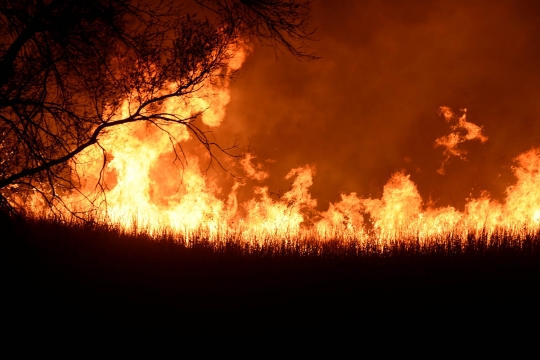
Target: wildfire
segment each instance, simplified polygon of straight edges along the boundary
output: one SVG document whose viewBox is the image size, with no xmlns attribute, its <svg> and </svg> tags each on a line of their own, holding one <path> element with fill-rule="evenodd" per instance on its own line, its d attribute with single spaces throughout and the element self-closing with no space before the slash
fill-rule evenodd
<svg viewBox="0 0 540 360">
<path fill-rule="evenodd" d="M 234 234 L 239 240 L 253 243 L 269 239 L 314 238 L 323 241 L 327 239 L 347 239 L 388 241 L 414 239 L 421 242 L 452 233 L 464 239 L 471 233 L 493 234 L 499 230 L 522 234 L 540 230 L 540 148 L 532 149 L 516 157 L 513 172 L 517 180 L 515 184 L 507 188 L 505 201 L 499 203 L 485 194 L 478 198 L 469 200 L 463 212 L 451 207 L 436 208 L 426 205 L 413 181 L 403 172 L 395 172 L 384 187 L 381 199 L 363 198 L 354 193 L 341 194 L 341 201 L 329 204 L 327 211 L 318 211 L 309 191 L 317 168 L 309 165 L 293 169 L 284 177 L 292 182 L 291 188 L 277 199 L 271 197 L 267 186 L 253 188 L 254 198 L 239 204 L 237 197 L 238 190 L 247 183 L 238 178 L 224 200 L 218 196 L 224 190 L 200 170 L 198 157 L 186 153 L 184 158 L 178 156 L 179 149 L 171 145 L 171 139 L 180 142 L 187 141 L 191 135 L 183 124 L 147 124 L 140 122 L 116 127 L 99 140 L 101 147 L 94 146 L 78 157 L 72 166 L 81 177 L 80 193 L 70 195 L 65 201 L 72 210 L 97 209 L 98 214 L 125 228 L 153 232 L 165 230 L 178 234 L 178 239 L 187 239 L 195 234 L 202 234 L 210 240 L 215 240 L 228 234 Z M 179 101 L 172 98 L 162 105 L 164 111 L 186 117 L 202 111 L 202 122 L 211 127 L 219 126 L 225 114 L 225 108 L 230 99 L 228 84 L 225 80 L 218 84 L 208 84 L 190 98 Z M 446 106 L 439 110 L 447 122 L 455 121 L 450 134 L 435 140 L 435 146 L 444 148 L 444 160 L 438 173 L 444 174 L 444 166 L 452 156 L 464 159 L 466 153 L 458 144 L 472 140 L 487 141 L 482 128 L 466 120 L 466 109 L 459 118 Z M 253 154 L 247 154 L 240 162 L 246 177 L 261 182 L 271 176 Z M 245 51 L 238 51 L 230 64 L 229 71 L 238 70 L 245 58 Z M 131 111 L 128 98 L 120 115 L 125 116 Z M 102 149 L 106 149 L 107 163 L 103 166 Z M 103 191 L 95 191 L 100 183 L 104 186 Z"/>
</svg>

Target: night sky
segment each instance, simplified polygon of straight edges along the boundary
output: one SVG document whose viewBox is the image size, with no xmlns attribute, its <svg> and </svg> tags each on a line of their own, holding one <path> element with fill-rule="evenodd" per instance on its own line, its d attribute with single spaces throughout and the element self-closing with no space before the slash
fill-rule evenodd
<svg viewBox="0 0 540 360">
<path fill-rule="evenodd" d="M 311 24 L 316 30 L 311 48 L 322 58 L 311 62 L 300 61 L 287 54 L 276 54 L 273 49 L 256 44 L 233 83 L 226 118 L 220 128 L 214 130 L 217 139 L 226 145 L 234 139 L 257 156 L 257 161 L 275 160 L 263 163 L 272 175 L 267 181 L 271 191 L 287 190 L 289 181 L 282 179 L 291 168 L 311 164 L 317 169 L 311 192 L 320 209 L 326 209 L 329 202 L 339 201 L 340 193 L 356 192 L 361 197 L 380 197 L 385 184 L 393 173 L 402 170 L 411 175 L 425 201 L 438 206 L 452 205 L 462 210 L 467 198 L 479 196 L 484 189 L 495 199 L 502 199 L 507 186 L 513 184 L 512 158 L 540 143 L 540 1 L 375 1 L 343 1 L 319 0 L 314 3 Z M 449 106 L 459 115 L 462 108 L 467 108 L 467 120 L 482 127 L 488 142 L 468 141 L 460 146 L 467 151 L 466 160 L 450 158 L 444 176 L 436 172 L 444 158 L 443 149 L 434 147 L 435 139 L 450 133 L 450 126 L 438 112 L 439 106 Z M 240 196 L 251 196 L 246 186 Z"/>
</svg>

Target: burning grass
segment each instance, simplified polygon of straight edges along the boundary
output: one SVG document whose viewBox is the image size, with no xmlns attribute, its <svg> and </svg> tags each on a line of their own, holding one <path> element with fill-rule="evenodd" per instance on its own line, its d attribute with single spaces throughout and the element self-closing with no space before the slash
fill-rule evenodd
<svg viewBox="0 0 540 360">
<path fill-rule="evenodd" d="M 468 235 L 465 239 L 455 234 L 435 237 L 422 242 L 412 238 L 383 241 L 374 237 L 370 240 L 336 238 L 323 240 L 312 237 L 267 238 L 249 243 L 231 234 L 211 239 L 205 231 L 192 232 L 189 237 L 179 237 L 168 231 L 157 233 L 128 230 L 120 226 L 102 222 L 92 222 L 27 219 L 14 224 L 3 221 L 2 233 L 12 235 L 3 238 L 4 262 L 9 270 L 4 289 L 13 314 L 29 314 L 34 317 L 48 316 L 56 321 L 61 317 L 109 319 L 119 314 L 134 321 L 148 316 L 185 321 L 186 315 L 211 316 L 220 313 L 265 316 L 270 313 L 295 318 L 303 314 L 312 320 L 338 316 L 361 316 L 364 321 L 371 315 L 378 319 L 381 314 L 441 314 L 450 310 L 478 308 L 479 304 L 505 303 L 500 309 L 528 308 L 540 279 L 540 232 L 515 234 L 504 231 Z"/>
<path fill-rule="evenodd" d="M 80 310 L 98 304 L 150 308 L 215 310 L 289 308 L 299 303 L 312 309 L 354 308 L 367 302 L 379 309 L 394 305 L 392 300 L 409 298 L 423 304 L 428 300 L 438 305 L 444 299 L 476 298 L 481 304 L 510 295 L 526 303 L 540 280 L 540 149 L 534 148 L 518 156 L 513 169 L 517 183 L 508 187 L 504 201 L 499 202 L 484 194 L 479 198 L 468 200 L 463 211 L 450 207 L 433 208 L 424 201 L 412 180 L 403 172 L 394 173 L 384 187 L 381 199 L 363 198 L 354 193 L 341 195 L 341 201 L 329 205 L 327 211 L 318 211 L 309 191 L 316 168 L 308 165 L 292 169 L 285 177 L 291 184 L 290 190 L 274 199 L 266 186 L 253 187 L 253 197 L 241 204 L 237 198 L 238 189 L 246 184 L 238 178 L 224 201 L 219 186 L 201 172 L 196 157 L 184 167 L 181 179 L 173 175 L 156 177 L 152 169 L 164 174 L 174 174 L 169 161 L 159 161 L 169 139 L 158 131 L 144 134 L 160 138 L 141 142 L 131 133 L 138 129 L 125 127 L 116 134 L 124 139 L 105 168 L 104 179 L 111 183 L 93 198 L 80 194 L 68 194 L 61 202 L 65 207 L 42 203 L 37 196 L 18 199 L 29 217 L 19 222 L 3 221 L 3 233 L 20 241 L 4 241 L 6 262 L 22 280 L 9 279 L 18 304 L 37 298 L 51 306 Z M 253 157 L 247 156 L 242 163 L 247 176 L 261 182 L 268 176 L 261 165 L 252 164 Z M 89 189 L 97 189 L 90 175 L 97 173 L 86 168 Z M 77 212 L 87 217 L 83 219 L 69 216 Z"/>
<path fill-rule="evenodd" d="M 23 220 L 24 227 L 18 230 L 19 236 L 50 241 L 54 239 L 84 239 L 89 237 L 106 243 L 111 239 L 124 239 L 128 243 L 148 242 L 157 246 L 166 243 L 182 251 L 201 249 L 211 254 L 278 258 L 283 256 L 325 258 L 365 258 L 372 257 L 383 258 L 419 256 L 438 254 L 446 256 L 460 256 L 468 254 L 486 254 L 502 252 L 511 252 L 534 255 L 540 255 L 540 229 L 523 228 L 519 229 L 497 228 L 489 230 L 465 232 L 460 227 L 450 232 L 426 238 L 410 235 L 411 231 L 405 231 L 404 235 L 393 238 L 385 237 L 374 231 L 362 234 L 360 238 L 354 237 L 344 229 L 340 232 L 334 230 L 333 237 L 321 237 L 320 233 L 307 231 L 296 233 L 274 235 L 270 233 L 263 233 L 258 238 L 255 234 L 250 238 L 246 238 L 241 230 L 236 231 L 229 229 L 223 232 L 215 232 L 208 228 L 201 228 L 184 232 L 177 232 L 164 228 L 159 231 L 138 227 L 136 223 L 128 228 L 111 222 L 73 219 L 67 221 L 53 218 L 45 219 L 30 218 Z"/>
</svg>

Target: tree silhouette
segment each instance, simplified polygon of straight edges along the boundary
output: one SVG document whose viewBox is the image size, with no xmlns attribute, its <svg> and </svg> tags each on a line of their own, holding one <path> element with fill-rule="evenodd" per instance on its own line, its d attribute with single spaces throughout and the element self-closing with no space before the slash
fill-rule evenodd
<svg viewBox="0 0 540 360">
<path fill-rule="evenodd" d="M 169 98 L 187 98 L 208 83 L 230 75 L 225 69 L 232 56 L 231 50 L 247 37 L 258 40 L 263 44 L 289 52 L 300 59 L 314 59 L 314 55 L 306 51 L 305 44 L 312 34 L 306 26 L 312 0 L 194 0 L 195 7 L 207 17 L 188 12 L 186 7 L 173 0 L 90 0 L 80 1 L 58 0 L 0 0 L 0 210 L 14 211 L 13 199 L 37 191 L 51 206 L 64 192 L 76 189 L 78 185 L 71 162 L 76 161 L 77 155 L 90 146 L 100 146 L 100 138 L 108 129 L 123 124 L 142 121 L 154 124 L 165 131 L 168 124 L 181 124 L 187 127 L 212 155 L 213 148 L 227 151 L 208 139 L 196 122 L 199 111 L 185 116 L 163 110 L 161 105 Z M 130 103 L 128 112 L 121 110 L 126 100 Z M 106 149 L 102 148 L 104 165 L 106 160 Z"/>
</svg>

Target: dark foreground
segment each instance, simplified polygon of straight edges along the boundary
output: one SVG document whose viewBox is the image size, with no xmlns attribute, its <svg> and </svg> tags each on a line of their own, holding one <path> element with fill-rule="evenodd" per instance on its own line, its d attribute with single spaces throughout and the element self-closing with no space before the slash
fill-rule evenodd
<svg viewBox="0 0 540 360">
<path fill-rule="evenodd" d="M 384 254 L 351 255 L 342 249 L 316 256 L 304 256 L 292 249 L 269 253 L 242 254 L 238 246 L 216 250 L 203 243 L 187 248 L 165 240 L 157 243 L 144 236 L 124 235 L 104 227 L 68 226 L 44 222 L 11 223 L 4 221 L 2 225 L 2 261 L 5 266 L 3 277 L 4 319 L 27 324 L 45 320 L 82 322 L 87 321 L 114 321 L 121 318 L 136 322 L 150 320 L 170 322 L 203 321 L 225 317 L 236 319 L 244 318 L 254 322 L 304 321 L 359 321 L 396 322 L 401 319 L 443 322 L 466 316 L 493 318 L 528 318 L 536 312 L 540 279 L 540 236 L 531 237 L 519 246 L 503 240 L 498 247 L 472 246 L 462 248 L 406 249 L 397 247 Z"/>
</svg>

